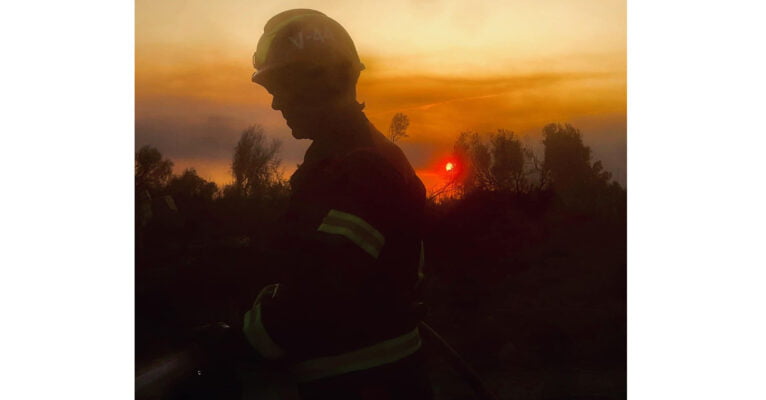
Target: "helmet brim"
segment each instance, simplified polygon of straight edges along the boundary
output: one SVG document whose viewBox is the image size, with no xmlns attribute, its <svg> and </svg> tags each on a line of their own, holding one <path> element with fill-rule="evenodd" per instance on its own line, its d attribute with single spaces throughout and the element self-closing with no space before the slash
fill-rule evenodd
<svg viewBox="0 0 766 400">
<path fill-rule="evenodd" d="M 275 72 L 288 68 L 295 66 L 297 67 L 301 66 L 301 63 L 283 63 L 281 64 L 275 64 L 267 66 L 253 73 L 251 79 L 252 82 L 262 85 L 262 86 L 275 76 Z M 356 71 L 360 72 L 366 69 L 366 67 L 362 62 L 358 62 L 355 67 Z M 315 66 L 317 64 L 312 63 L 306 63 L 302 65 Z"/>
</svg>

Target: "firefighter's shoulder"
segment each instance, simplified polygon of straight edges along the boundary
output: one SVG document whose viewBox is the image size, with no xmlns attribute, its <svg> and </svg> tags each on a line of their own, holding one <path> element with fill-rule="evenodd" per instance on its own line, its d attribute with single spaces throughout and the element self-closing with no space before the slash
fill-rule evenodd
<svg viewBox="0 0 766 400">
<path fill-rule="evenodd" d="M 373 147 L 365 147 L 353 150 L 344 156 L 340 163 L 340 170 L 349 184 L 359 190 L 368 190 L 372 192 L 387 191 L 403 189 L 406 179 L 400 168 L 388 157 L 379 150 Z"/>
</svg>

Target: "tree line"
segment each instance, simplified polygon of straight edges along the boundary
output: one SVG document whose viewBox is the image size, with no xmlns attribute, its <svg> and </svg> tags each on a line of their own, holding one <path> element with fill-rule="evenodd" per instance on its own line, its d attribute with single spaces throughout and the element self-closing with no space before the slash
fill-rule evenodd
<svg viewBox="0 0 766 400">
<path fill-rule="evenodd" d="M 542 129 L 543 158 L 522 142 L 516 133 L 507 129 L 499 129 L 495 132 L 483 134 L 473 131 L 461 132 L 454 143 L 452 155 L 458 163 L 443 186 L 434 190 L 430 199 L 459 199 L 473 192 L 482 191 L 521 193 L 550 190 L 574 206 L 584 206 L 595 199 L 616 195 L 625 191 L 599 161 L 593 161 L 591 149 L 584 144 L 581 131 L 570 124 L 550 123 Z M 194 168 L 185 169 L 180 175 L 173 175 L 173 162 L 163 157 L 159 150 L 149 145 L 140 148 L 135 157 L 135 171 L 136 193 L 140 196 L 171 196 L 184 202 L 223 199 L 285 198 L 289 193 L 289 186 L 281 173 L 279 153 L 281 142 L 275 139 L 269 140 L 261 125 L 253 125 L 243 131 L 234 149 L 230 166 L 233 182 L 220 188 L 214 183 L 201 178 Z M 409 118 L 404 113 L 397 113 L 393 117 L 388 130 L 389 139 L 394 142 L 408 137 Z"/>
<path fill-rule="evenodd" d="M 179 175 L 173 175 L 173 162 L 162 155 L 159 150 L 149 145 L 142 146 L 135 155 L 135 188 L 137 194 L 147 194 L 151 196 L 168 195 L 179 198 L 206 201 L 222 198 L 252 198 L 271 195 L 275 192 L 283 192 L 286 188 L 286 182 L 283 178 L 280 169 L 281 161 L 277 155 L 282 143 L 275 139 L 269 140 L 261 126 L 253 125 L 243 131 L 234 149 L 230 169 L 234 182 L 219 188 L 216 183 L 208 181 L 199 176 L 195 168 L 187 168 Z"/>
<path fill-rule="evenodd" d="M 542 158 L 531 148 L 523 143 L 515 131 L 500 129 L 493 133 L 461 132 L 453 145 L 453 155 L 457 165 L 445 184 L 434 192 L 431 197 L 452 200 L 462 198 L 474 192 L 497 192 L 523 194 L 551 192 L 570 207 L 594 209 L 601 207 L 612 209 L 624 198 L 625 190 L 620 184 L 612 179 L 612 174 L 604 169 L 602 162 L 593 160 L 591 148 L 584 144 L 581 131 L 570 124 L 551 123 L 542 128 Z"/>
</svg>

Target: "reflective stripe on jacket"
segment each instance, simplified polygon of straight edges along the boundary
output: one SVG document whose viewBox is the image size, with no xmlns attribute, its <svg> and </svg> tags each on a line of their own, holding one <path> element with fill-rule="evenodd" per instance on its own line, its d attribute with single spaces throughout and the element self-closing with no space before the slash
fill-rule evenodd
<svg viewBox="0 0 766 400">
<path fill-rule="evenodd" d="M 418 327 L 414 330 L 394 338 L 386 340 L 364 348 L 337 355 L 307 360 L 296 364 L 291 369 L 300 383 L 339 375 L 351 372 L 369 369 L 398 361 L 416 352 L 422 345 Z"/>
</svg>

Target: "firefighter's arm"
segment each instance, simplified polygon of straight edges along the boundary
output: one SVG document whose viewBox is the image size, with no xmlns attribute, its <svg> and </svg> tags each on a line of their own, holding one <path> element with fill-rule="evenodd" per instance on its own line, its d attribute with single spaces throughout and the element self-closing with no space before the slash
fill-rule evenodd
<svg viewBox="0 0 766 400">
<path fill-rule="evenodd" d="M 295 233 L 292 237 L 288 265 L 295 273 L 287 282 L 261 294 L 246 316 L 245 333 L 253 347 L 266 358 L 277 359 L 286 355 L 292 347 L 299 346 L 313 330 L 324 329 L 342 319 L 348 319 L 365 310 L 357 308 L 358 299 L 365 295 L 363 282 L 375 278 L 377 260 L 386 243 L 388 213 L 396 209 L 395 193 L 400 193 L 398 177 L 387 165 L 372 155 L 360 154 L 344 163 L 339 185 L 332 185 L 334 191 L 317 203 L 320 208 L 310 228 Z"/>
</svg>

